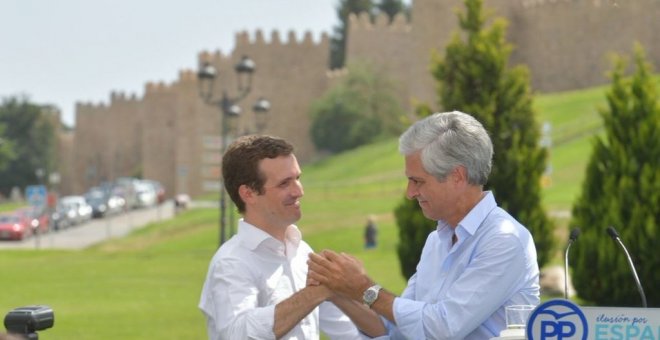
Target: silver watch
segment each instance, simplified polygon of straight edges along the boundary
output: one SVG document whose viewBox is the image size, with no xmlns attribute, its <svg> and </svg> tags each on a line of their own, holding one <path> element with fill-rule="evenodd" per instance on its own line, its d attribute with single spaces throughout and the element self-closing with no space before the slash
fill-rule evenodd
<svg viewBox="0 0 660 340">
<path fill-rule="evenodd" d="M 370 307 L 375 302 L 378 297 L 379 292 L 382 288 L 380 285 L 376 284 L 364 291 L 363 296 L 363 303 Z"/>
</svg>

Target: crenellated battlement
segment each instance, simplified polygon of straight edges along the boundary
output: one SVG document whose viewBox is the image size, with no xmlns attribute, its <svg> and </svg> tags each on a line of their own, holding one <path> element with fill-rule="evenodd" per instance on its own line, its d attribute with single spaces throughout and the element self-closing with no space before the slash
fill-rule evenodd
<svg viewBox="0 0 660 340">
<path fill-rule="evenodd" d="M 286 46 L 287 47 L 317 47 L 326 45 L 329 41 L 329 37 L 327 33 L 322 33 L 318 42 L 315 42 L 311 31 L 305 31 L 303 34 L 302 39 L 299 39 L 295 32 L 291 30 L 286 33 L 286 40 L 283 40 L 279 31 L 275 30 L 271 31 L 270 37 L 270 41 L 266 41 L 265 36 L 263 31 L 259 29 L 254 32 L 254 39 L 251 39 L 249 33 L 246 31 L 239 32 L 235 34 L 236 50 L 242 50 L 248 48 L 262 48 Z"/>
<path fill-rule="evenodd" d="M 95 103 L 91 102 L 77 102 L 76 105 L 76 112 L 78 113 L 99 111 L 100 110 L 107 110 L 108 106 L 106 103 L 102 102 Z"/>
<path fill-rule="evenodd" d="M 299 161 L 306 162 L 318 156 L 309 134 L 311 122 L 309 107 L 329 89 L 348 75 L 348 68 L 329 70 L 330 37 L 326 32 L 317 37 L 310 32 L 253 30 L 237 32 L 233 51 L 202 51 L 197 54 L 198 65 L 192 69 L 181 69 L 173 83 L 157 82 L 146 83 L 143 97 L 117 92 L 111 93 L 109 103 L 76 103 L 77 118 L 74 155 L 76 191 L 81 191 L 101 179 L 129 175 L 141 168 L 144 176 L 160 180 L 171 193 L 185 192 L 195 196 L 205 193 L 208 182 L 203 155 L 206 151 L 202 136 L 218 136 L 221 130 L 217 111 L 202 102 L 195 88 L 198 68 L 204 61 L 213 64 L 219 72 L 215 89 L 234 95 L 237 76 L 232 69 L 242 55 L 248 55 L 257 65 L 251 92 L 240 104 L 245 111 L 261 96 L 272 100 L 273 114 L 263 133 L 284 136 L 296 146 Z M 607 81 L 605 56 L 611 53 L 630 53 L 634 41 L 640 41 L 646 49 L 651 62 L 660 65 L 660 39 L 655 32 L 660 31 L 660 0 L 484 0 L 484 7 L 496 17 L 508 19 L 507 40 L 515 47 L 510 58 L 510 65 L 525 65 L 529 68 L 532 87 L 538 93 L 571 90 L 601 84 Z M 367 14 L 349 16 L 345 62 L 365 61 L 385 71 L 397 84 L 397 97 L 410 113 L 413 103 L 438 103 L 435 80 L 429 70 L 432 51 L 442 52 L 459 26 L 455 9 L 464 10 L 463 0 L 414 0 L 410 21 L 402 13 L 389 20 L 385 13 L 371 19 Z M 240 129 L 248 131 L 253 122 L 253 115 L 245 114 L 239 121 Z M 95 177 L 90 177 L 90 164 L 98 171 Z M 185 176 L 176 170 L 186 168 Z"/>
<path fill-rule="evenodd" d="M 194 70 L 188 69 L 183 69 L 179 71 L 178 76 L 178 81 L 182 83 L 185 83 L 196 82 L 197 78 L 197 74 Z"/>
<path fill-rule="evenodd" d="M 204 63 L 208 63 L 215 64 L 217 63 L 229 61 L 230 57 L 231 56 L 223 54 L 220 50 L 217 50 L 213 52 L 205 51 L 203 51 L 198 54 L 198 62 L 200 65 Z"/>
<path fill-rule="evenodd" d="M 174 83 L 168 84 L 164 82 L 160 81 L 161 82 L 147 82 L 145 86 L 145 97 L 151 95 L 159 94 L 164 93 L 169 93 L 174 92 L 176 88 Z"/>
<path fill-rule="evenodd" d="M 391 23 L 388 15 L 384 13 L 381 13 L 375 17 L 373 23 L 368 13 L 363 12 L 358 15 L 354 14 L 350 14 L 348 18 L 349 26 L 351 32 L 358 30 L 372 31 L 375 30 L 382 30 L 396 32 L 411 32 L 411 26 L 404 14 L 398 13 L 393 19 Z"/>
<path fill-rule="evenodd" d="M 125 92 L 113 91 L 110 96 L 110 105 L 117 103 L 135 103 L 139 100 L 136 94 L 134 93 L 127 95 Z"/>
</svg>

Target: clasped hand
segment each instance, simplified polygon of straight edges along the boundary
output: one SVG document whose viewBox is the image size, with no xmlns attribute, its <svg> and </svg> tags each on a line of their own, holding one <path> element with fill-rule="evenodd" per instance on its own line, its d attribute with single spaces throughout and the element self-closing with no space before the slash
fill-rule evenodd
<svg viewBox="0 0 660 340">
<path fill-rule="evenodd" d="M 307 285 L 322 285 L 327 287 L 334 293 L 357 301 L 361 301 L 363 292 L 374 283 L 367 275 L 362 263 L 356 258 L 350 255 L 343 253 L 339 253 L 329 250 L 324 250 L 319 253 L 310 253 L 307 261 L 309 268 L 307 279 Z"/>
</svg>

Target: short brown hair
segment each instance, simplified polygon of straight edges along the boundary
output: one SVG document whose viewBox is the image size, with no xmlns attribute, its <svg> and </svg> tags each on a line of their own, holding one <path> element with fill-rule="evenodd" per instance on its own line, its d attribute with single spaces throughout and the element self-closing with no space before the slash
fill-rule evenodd
<svg viewBox="0 0 660 340">
<path fill-rule="evenodd" d="M 261 194 L 263 190 L 265 179 L 259 171 L 259 162 L 266 158 L 274 159 L 280 156 L 287 156 L 293 154 L 293 146 L 283 139 L 275 137 L 262 135 L 241 136 L 230 145 L 223 156 L 222 163 L 222 173 L 225 187 L 229 195 L 241 213 L 245 213 L 245 204 L 240 197 L 238 190 L 241 185 L 245 185 Z"/>
</svg>

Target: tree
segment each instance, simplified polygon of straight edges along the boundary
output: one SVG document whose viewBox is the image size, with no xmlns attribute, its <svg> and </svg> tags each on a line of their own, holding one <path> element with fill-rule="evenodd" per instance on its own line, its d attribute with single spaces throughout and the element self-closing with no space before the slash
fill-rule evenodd
<svg viewBox="0 0 660 340">
<path fill-rule="evenodd" d="M 341 68 L 345 66 L 346 57 L 345 53 L 348 30 L 348 18 L 350 14 L 368 13 L 371 19 L 378 13 L 384 13 L 388 15 L 391 21 L 397 13 L 404 13 L 408 18 L 410 15 L 410 8 L 405 5 L 401 0 L 340 0 L 337 10 L 337 15 L 340 23 L 334 27 L 334 33 L 331 37 L 330 42 L 330 69 Z"/>
<path fill-rule="evenodd" d="M 0 192 L 7 197 L 14 186 L 22 188 L 28 185 L 37 184 L 40 180 L 37 175 L 37 169 L 42 169 L 45 177 L 41 179 L 46 179 L 48 174 L 54 170 L 56 160 L 54 155 L 55 141 L 54 128 L 52 120 L 46 117 L 44 107 L 30 102 L 26 97 L 11 97 L 3 99 L 0 109 L 0 124 L 6 127 L 2 138 L 13 147 L 13 156 L 4 169 L 0 169 Z"/>
<path fill-rule="evenodd" d="M 404 4 L 402 0 L 381 0 L 375 4 L 375 8 L 378 13 L 385 13 L 389 18 L 391 22 L 395 16 L 399 13 L 404 13 L 409 18 L 409 8 Z"/>
<path fill-rule="evenodd" d="M 330 40 L 330 68 L 332 69 L 344 67 L 345 62 L 345 54 L 348 26 L 348 17 L 350 13 L 357 14 L 364 12 L 371 14 L 373 9 L 373 5 L 371 0 L 340 0 L 337 10 L 337 15 L 340 23 L 334 27 L 334 33 Z"/>
<path fill-rule="evenodd" d="M 399 242 L 397 246 L 397 254 L 399 258 L 401 273 L 408 280 L 416 271 L 416 267 L 421 257 L 422 249 L 429 234 L 436 228 L 437 222 L 427 219 L 423 214 L 417 201 L 404 197 L 399 205 L 394 212 L 396 222 L 399 229 Z"/>
<path fill-rule="evenodd" d="M 660 143 L 660 106 L 650 64 L 646 60 L 644 52 L 638 44 L 635 50 L 634 62 L 635 70 L 632 77 L 624 77 L 627 62 L 622 56 L 615 57 L 611 87 L 607 93 L 607 108 L 600 109 L 605 131 L 603 135 L 596 137 L 586 171 L 581 193 L 573 208 L 572 228 L 579 227 L 582 231 L 579 241 L 574 248 L 573 282 L 581 298 L 598 305 L 623 306 L 640 306 L 640 299 L 626 257 L 619 245 L 609 238 L 605 231 L 608 226 L 613 226 L 617 229 L 624 244 L 635 247 L 630 253 L 637 268 L 640 280 L 646 288 L 654 288 L 660 286 L 660 259 L 658 255 L 658 238 L 660 234 Z M 660 307 L 660 293 L 655 289 L 645 289 L 649 306 Z"/>
<path fill-rule="evenodd" d="M 472 114 L 482 123 L 491 136 L 494 148 L 493 169 L 486 189 L 493 191 L 499 205 L 529 229 L 533 236 L 537 250 L 539 266 L 543 266 L 550 259 L 553 246 L 552 224 L 541 206 L 541 176 L 545 170 L 546 150 L 539 147 L 540 131 L 535 121 L 527 68 L 521 67 L 508 68 L 508 60 L 512 48 L 505 40 L 506 21 L 496 19 L 489 28 L 484 28 L 487 17 L 482 12 L 482 0 L 465 0 L 466 12 L 459 12 L 459 24 L 465 36 L 465 40 L 456 32 L 446 48 L 444 57 L 434 53 L 431 70 L 438 83 L 438 92 L 441 106 L 448 110 L 458 110 Z M 403 230 L 427 230 L 429 225 L 406 226 L 398 225 Z M 400 245 L 400 248 L 421 249 L 422 244 Z M 401 264 L 415 261 L 401 260 Z M 422 214 L 416 206 L 417 214 Z"/>
<path fill-rule="evenodd" d="M 312 118 L 310 133 L 317 148 L 333 152 L 339 152 L 372 142 L 381 137 L 398 135 L 401 131 L 401 119 L 404 115 L 400 104 L 396 99 L 394 83 L 386 77 L 384 72 L 377 70 L 365 63 L 355 63 L 349 66 L 349 73 L 339 84 L 331 89 L 321 98 L 312 104 L 311 114 Z"/>
<path fill-rule="evenodd" d="M 15 158 L 14 146 L 12 141 L 5 137 L 7 128 L 5 124 L 0 123 L 0 172 L 4 171 L 8 166 L 11 161 Z"/>
</svg>

